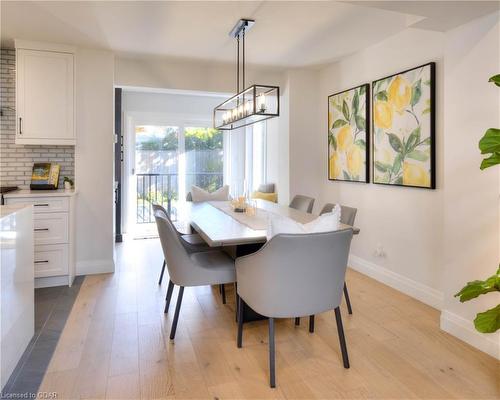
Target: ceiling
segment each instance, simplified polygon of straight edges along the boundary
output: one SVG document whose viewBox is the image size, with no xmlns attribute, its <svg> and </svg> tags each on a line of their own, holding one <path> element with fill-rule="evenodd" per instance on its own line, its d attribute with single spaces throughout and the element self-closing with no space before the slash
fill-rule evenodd
<svg viewBox="0 0 500 400">
<path fill-rule="evenodd" d="M 1 47 L 13 47 L 13 38 L 61 43 L 111 50 L 119 54 L 138 56 L 150 55 L 220 62 L 235 62 L 235 42 L 227 34 L 239 18 L 253 18 L 257 22 L 247 36 L 247 62 L 251 64 L 281 67 L 315 66 L 328 63 L 378 42 L 411 26 L 443 31 L 498 9 L 498 2 L 471 1 L 467 2 L 445 1 L 364 1 L 360 2 L 346 1 L 183 1 L 150 2 L 146 1 L 69 1 L 55 2 L 1 1 Z"/>
</svg>

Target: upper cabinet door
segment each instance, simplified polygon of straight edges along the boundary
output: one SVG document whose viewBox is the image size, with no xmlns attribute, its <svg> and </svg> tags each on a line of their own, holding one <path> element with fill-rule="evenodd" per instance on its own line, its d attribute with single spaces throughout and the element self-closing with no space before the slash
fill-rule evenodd
<svg viewBox="0 0 500 400">
<path fill-rule="evenodd" d="M 17 113 L 16 126 L 16 144 L 24 144 L 75 145 L 74 70 L 74 55 L 62 52 L 20 49 L 16 50 L 16 109 Z"/>
</svg>

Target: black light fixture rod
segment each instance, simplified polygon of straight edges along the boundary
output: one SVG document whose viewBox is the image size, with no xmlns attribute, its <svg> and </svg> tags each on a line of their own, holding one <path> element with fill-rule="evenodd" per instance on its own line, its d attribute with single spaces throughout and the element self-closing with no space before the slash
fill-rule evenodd
<svg viewBox="0 0 500 400">
<path fill-rule="evenodd" d="M 243 28 L 242 33 L 242 37 L 243 41 L 242 46 L 243 44 L 242 53 L 242 90 L 246 89 L 245 88 L 245 28 Z"/>
<path fill-rule="evenodd" d="M 240 70 L 240 39 L 238 35 L 237 40 L 237 89 L 236 93 L 239 93 L 239 88 L 240 78 L 239 74 Z"/>
</svg>

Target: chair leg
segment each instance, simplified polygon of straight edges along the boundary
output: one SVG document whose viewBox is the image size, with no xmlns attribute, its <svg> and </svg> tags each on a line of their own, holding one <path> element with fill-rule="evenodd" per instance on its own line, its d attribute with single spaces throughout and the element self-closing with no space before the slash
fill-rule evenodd
<svg viewBox="0 0 500 400">
<path fill-rule="evenodd" d="M 185 287 L 181 286 L 179 288 L 179 292 L 177 300 L 175 312 L 174 317 L 171 328 L 170 337 L 172 341 L 175 337 L 178 320 L 181 306 L 184 289 L 184 288 Z"/>
<path fill-rule="evenodd" d="M 170 279 L 169 282 L 166 295 L 166 301 L 165 306 L 164 313 L 168 313 L 168 311 L 172 295 L 174 287 L 174 285 L 172 281 Z"/>
<path fill-rule="evenodd" d="M 335 309 L 335 316 L 336 320 L 339 339 L 341 350 L 343 360 L 343 364 L 346 369 L 350 367 L 349 362 L 347 350 L 347 347 L 343 328 L 341 315 L 339 306 Z"/>
<path fill-rule="evenodd" d="M 295 325 L 298 326 L 300 325 L 300 317 L 296 317 L 295 320 Z"/>
<path fill-rule="evenodd" d="M 226 297 L 225 288 L 224 284 L 220 284 L 220 291 L 222 298 L 222 303 L 225 304 L 226 304 Z"/>
<path fill-rule="evenodd" d="M 314 333 L 314 327 L 315 317 L 314 315 L 310 315 L 309 320 L 309 331 L 310 333 Z"/>
<path fill-rule="evenodd" d="M 158 284 L 161 285 L 165 269 L 166 263 L 164 259 L 163 263 L 160 276 Z"/>
<path fill-rule="evenodd" d="M 344 287 L 343 289 L 347 307 L 349 315 L 350 314 L 352 314 L 352 309 L 349 296 L 348 291 L 346 284 L 347 283 L 344 283 Z"/>
<path fill-rule="evenodd" d="M 274 318 L 269 318 L 269 356 L 270 378 L 270 385 L 271 389 L 276 387 L 275 378 L 275 343 L 274 322 Z"/>
<path fill-rule="evenodd" d="M 238 324 L 237 343 L 237 347 L 240 348 L 242 347 L 243 324 L 243 303 L 242 299 L 238 295 L 238 301 L 237 305 L 238 307 L 237 316 Z"/>
</svg>

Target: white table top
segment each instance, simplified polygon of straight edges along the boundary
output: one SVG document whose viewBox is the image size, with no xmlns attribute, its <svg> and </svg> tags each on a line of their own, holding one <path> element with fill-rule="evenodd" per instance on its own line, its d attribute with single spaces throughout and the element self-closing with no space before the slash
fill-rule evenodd
<svg viewBox="0 0 500 400">
<path fill-rule="evenodd" d="M 191 225 L 207 243 L 211 247 L 258 243 L 262 243 L 266 242 L 266 230 L 255 230 L 238 221 L 226 213 L 220 210 L 209 203 L 198 203 L 186 202 L 179 206 L 179 219 L 186 221 L 190 221 Z M 318 217 L 316 215 L 310 214 L 263 200 L 257 200 L 257 207 L 273 213 L 282 215 L 291 218 L 300 223 L 307 223 Z M 349 228 L 350 226 L 342 224 L 341 229 Z"/>
</svg>

